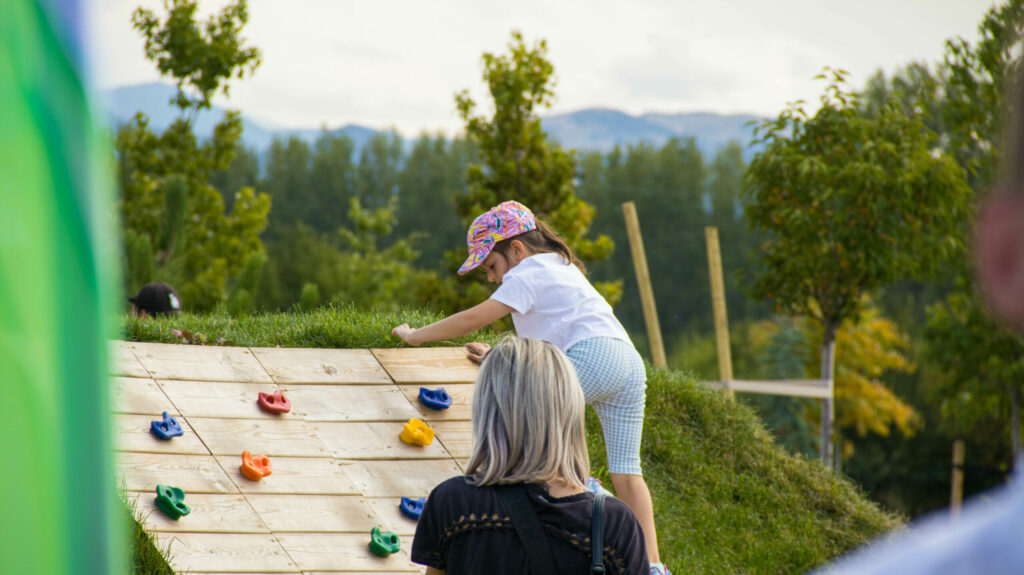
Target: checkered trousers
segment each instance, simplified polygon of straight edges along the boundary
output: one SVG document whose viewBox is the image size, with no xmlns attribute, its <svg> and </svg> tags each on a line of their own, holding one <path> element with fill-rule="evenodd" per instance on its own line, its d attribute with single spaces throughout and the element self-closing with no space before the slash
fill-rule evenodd
<svg viewBox="0 0 1024 575">
<path fill-rule="evenodd" d="M 642 359 L 631 343 L 618 339 L 606 337 L 596 337 L 580 341 L 572 346 L 565 352 L 574 365 L 586 400 L 595 410 L 600 420 L 605 441 L 610 473 L 642 475 L 640 449 L 645 407 L 646 373 Z"/>
</svg>

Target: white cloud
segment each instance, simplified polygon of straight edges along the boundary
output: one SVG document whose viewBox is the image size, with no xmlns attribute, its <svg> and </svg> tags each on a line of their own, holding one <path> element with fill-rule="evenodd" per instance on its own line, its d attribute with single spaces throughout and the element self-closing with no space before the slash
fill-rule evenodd
<svg viewBox="0 0 1024 575">
<path fill-rule="evenodd" d="M 822 86 L 811 78 L 826 65 L 849 69 L 858 85 L 879 67 L 890 71 L 914 59 L 938 60 L 945 39 L 958 34 L 971 39 L 991 0 L 865 0 L 855 3 L 832 0 L 739 0 L 697 3 L 674 0 L 639 0 L 628 3 L 599 0 L 520 1 L 377 0 L 373 2 L 324 0 L 250 0 L 250 23 L 244 34 L 264 52 L 264 63 L 253 79 L 234 83 L 230 105 L 254 117 L 294 128 L 355 123 L 378 127 L 394 126 L 410 136 L 425 130 L 457 131 L 461 123 L 454 111 L 453 94 L 467 87 L 478 101 L 486 100 L 479 60 L 484 51 L 503 52 L 511 29 L 521 29 L 529 39 L 547 38 L 558 81 L 554 112 L 601 106 L 637 113 L 703 110 L 771 114 L 793 99 L 816 101 Z M 158 74 L 142 55 L 142 42 L 129 23 L 138 0 L 94 0 L 91 18 L 98 83 L 104 87 L 156 80 Z M 209 14 L 224 5 L 227 0 L 200 1 L 202 14 Z M 142 5 L 160 11 L 161 0 L 143 0 Z"/>
</svg>

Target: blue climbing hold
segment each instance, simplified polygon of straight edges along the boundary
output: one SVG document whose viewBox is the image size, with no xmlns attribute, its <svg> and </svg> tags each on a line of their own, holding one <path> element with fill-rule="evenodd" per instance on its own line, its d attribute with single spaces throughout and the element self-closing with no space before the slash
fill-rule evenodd
<svg viewBox="0 0 1024 575">
<path fill-rule="evenodd" d="M 414 520 L 418 520 L 422 512 L 426 499 L 427 498 L 423 497 L 416 499 L 405 497 L 401 497 L 401 501 L 399 507 L 401 512 L 408 517 Z"/>
<path fill-rule="evenodd" d="M 166 411 L 162 413 L 163 421 L 152 421 L 150 430 L 153 435 L 162 440 L 169 440 L 174 437 L 183 435 L 183 431 L 179 423 Z"/>
<path fill-rule="evenodd" d="M 452 398 L 447 393 L 443 387 L 435 390 L 431 390 L 427 388 L 421 387 L 419 396 L 422 403 L 427 407 L 436 410 L 442 410 L 451 407 L 452 403 Z"/>
</svg>

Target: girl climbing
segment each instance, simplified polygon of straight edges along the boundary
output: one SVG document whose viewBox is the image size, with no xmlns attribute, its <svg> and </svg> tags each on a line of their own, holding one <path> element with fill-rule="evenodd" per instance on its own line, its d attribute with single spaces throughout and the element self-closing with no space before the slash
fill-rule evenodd
<svg viewBox="0 0 1024 575">
<path fill-rule="evenodd" d="M 522 204 L 508 200 L 476 218 L 467 233 L 469 257 L 457 272 L 461 275 L 481 266 L 490 281 L 499 285 L 489 299 L 473 307 L 418 329 L 403 323 L 391 332 L 412 345 L 459 337 L 476 331 L 510 314 L 519 336 L 546 340 L 564 351 L 575 367 L 586 400 L 597 412 L 603 429 L 611 478 L 617 494 L 634 512 L 643 530 L 652 575 L 669 574 L 659 557 L 651 496 L 642 475 L 640 449 L 645 403 L 646 375 L 643 362 L 609 305 L 584 276 L 584 267 L 564 241 Z M 489 348 L 485 343 L 467 344 L 472 360 L 481 361 Z"/>
</svg>

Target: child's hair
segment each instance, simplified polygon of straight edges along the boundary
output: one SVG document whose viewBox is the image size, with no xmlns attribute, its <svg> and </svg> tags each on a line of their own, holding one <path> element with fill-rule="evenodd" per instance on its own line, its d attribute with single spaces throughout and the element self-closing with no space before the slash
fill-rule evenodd
<svg viewBox="0 0 1024 575">
<path fill-rule="evenodd" d="M 584 428 L 585 400 L 574 369 L 565 354 L 553 345 L 538 339 L 510 336 L 490 350 L 482 364 L 476 381 L 472 409 L 474 447 L 466 472 L 469 484 L 481 486 L 506 483 L 566 481 L 569 485 L 584 488 L 589 471 L 589 459 Z"/>
<path fill-rule="evenodd" d="M 500 254 L 507 259 L 509 255 L 511 240 L 518 240 L 534 253 L 559 253 L 570 263 L 575 264 L 585 275 L 587 271 L 582 261 L 574 254 L 572 250 L 557 232 L 537 218 L 536 222 L 537 228 L 533 230 L 499 241 L 494 246 L 492 250 Z"/>
</svg>

